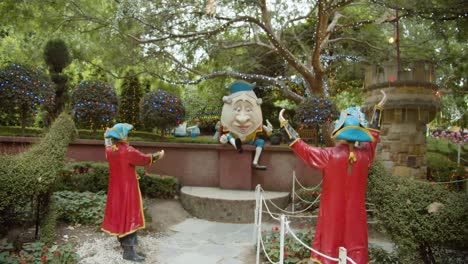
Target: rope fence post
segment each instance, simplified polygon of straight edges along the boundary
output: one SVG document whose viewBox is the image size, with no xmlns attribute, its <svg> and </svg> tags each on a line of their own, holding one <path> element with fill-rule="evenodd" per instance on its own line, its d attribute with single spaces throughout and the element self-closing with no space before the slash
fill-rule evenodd
<svg viewBox="0 0 468 264">
<path fill-rule="evenodd" d="M 256 260 L 256 264 L 260 264 L 260 251 L 261 235 L 261 230 L 262 212 L 262 207 L 263 203 L 262 202 L 263 196 L 262 196 L 259 191 L 259 205 L 258 216 L 257 235 L 257 249 Z"/>
<path fill-rule="evenodd" d="M 280 249 L 279 264 L 283 264 L 284 262 L 284 249 L 285 225 L 285 216 L 283 213 L 280 217 L 281 224 L 280 225 Z"/>
<path fill-rule="evenodd" d="M 259 226 L 258 216 L 260 212 L 259 209 L 259 205 L 261 202 L 259 198 L 260 196 L 260 185 L 258 184 L 255 189 L 255 208 L 254 215 L 255 221 L 254 219 L 253 235 L 252 240 L 254 244 L 255 244 L 257 240 L 258 224 Z"/>
<path fill-rule="evenodd" d="M 347 258 L 347 250 L 343 247 L 339 247 L 339 262 L 337 263 L 342 264 L 346 264 Z"/>
</svg>

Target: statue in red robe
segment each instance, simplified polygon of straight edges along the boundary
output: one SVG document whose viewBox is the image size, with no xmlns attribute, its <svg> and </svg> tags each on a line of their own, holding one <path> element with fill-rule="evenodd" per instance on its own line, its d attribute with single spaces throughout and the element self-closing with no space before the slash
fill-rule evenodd
<svg viewBox="0 0 468 264">
<path fill-rule="evenodd" d="M 375 107 L 371 125 L 367 129 L 367 122 L 359 108 L 349 108 L 342 112 L 331 137 L 342 141 L 334 147 L 322 148 L 310 146 L 303 142 L 294 130 L 283 117 L 284 110 L 280 111 L 279 122 L 291 141 L 290 146 L 294 153 L 304 161 L 309 166 L 322 171 L 323 181 L 318 218 L 312 248 L 332 258 L 338 258 L 339 248 L 344 247 L 347 251 L 347 256 L 359 264 L 368 263 L 368 240 L 365 199 L 368 171 L 373 162 L 379 135 L 382 111 L 387 96 L 383 91 L 384 96 L 381 102 Z M 312 263 L 331 264 L 337 263 L 312 252 L 311 259 Z M 356 146 L 356 142 L 360 142 L 360 146 Z"/>
<path fill-rule="evenodd" d="M 119 123 L 112 128 L 106 130 L 105 136 L 106 148 L 106 158 L 108 161 L 110 174 L 105 213 L 101 229 L 111 235 L 118 237 L 124 250 L 123 255 L 123 259 L 140 262 L 145 259 L 137 254 L 134 249 L 136 242 L 136 231 L 145 228 L 145 224 L 141 194 L 138 181 L 139 177 L 136 172 L 136 166 L 147 166 L 162 158 L 164 154 L 164 150 L 151 154 L 145 154 L 130 146 L 127 141 L 127 135 L 133 127 L 131 124 Z"/>
</svg>

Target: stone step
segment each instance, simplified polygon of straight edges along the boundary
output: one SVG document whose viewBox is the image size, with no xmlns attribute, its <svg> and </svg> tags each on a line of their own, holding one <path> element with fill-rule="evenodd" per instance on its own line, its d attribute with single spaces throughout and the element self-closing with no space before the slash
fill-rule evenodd
<svg viewBox="0 0 468 264">
<path fill-rule="evenodd" d="M 185 186 L 181 190 L 181 203 L 185 210 L 195 217 L 212 221 L 231 223 L 254 223 L 255 199 L 255 191 L 245 190 L 234 190 L 222 189 L 214 187 L 207 187 Z M 283 210 L 288 206 L 290 199 L 290 194 L 286 192 L 273 192 L 265 191 L 264 194 L 265 199 L 269 199 L 273 203 Z M 269 208 L 272 212 L 278 212 L 279 210 L 268 204 Z"/>
</svg>

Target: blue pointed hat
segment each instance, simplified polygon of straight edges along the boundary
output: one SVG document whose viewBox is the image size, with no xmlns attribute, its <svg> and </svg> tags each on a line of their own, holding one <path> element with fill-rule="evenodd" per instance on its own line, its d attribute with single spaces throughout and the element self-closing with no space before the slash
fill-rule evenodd
<svg viewBox="0 0 468 264">
<path fill-rule="evenodd" d="M 351 141 L 368 142 L 374 142 L 374 138 L 367 129 L 368 124 L 363 113 L 361 112 L 359 107 L 351 107 L 341 112 L 339 120 L 336 122 L 334 130 L 332 133 L 332 137 L 336 139 Z"/>
<path fill-rule="evenodd" d="M 113 138 L 119 140 L 126 140 L 129 133 L 133 128 L 134 127 L 130 124 L 124 123 L 117 123 L 119 124 L 115 124 L 105 135 L 105 138 Z"/>
<path fill-rule="evenodd" d="M 255 86 L 246 82 L 243 82 L 239 81 L 241 82 L 236 82 L 232 84 L 229 88 L 230 93 L 233 94 L 238 92 L 249 91 L 253 91 L 253 89 Z"/>
</svg>

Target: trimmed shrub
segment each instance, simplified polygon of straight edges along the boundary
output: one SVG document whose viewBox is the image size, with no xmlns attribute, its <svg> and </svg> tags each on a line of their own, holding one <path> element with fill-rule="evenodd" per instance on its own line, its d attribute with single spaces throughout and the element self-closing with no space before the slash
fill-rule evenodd
<svg viewBox="0 0 468 264">
<path fill-rule="evenodd" d="M 98 129 L 105 129 L 105 127 L 110 127 L 116 116 L 117 102 L 118 102 L 116 93 L 112 87 L 101 82 L 93 81 L 89 82 L 85 81 L 80 83 L 77 87 L 75 87 L 71 96 L 71 102 L 73 110 L 73 114 L 78 127 L 81 128 L 87 128 L 94 131 Z"/>
<path fill-rule="evenodd" d="M 56 178 L 63 165 L 64 157 L 68 149 L 68 144 L 73 138 L 76 132 L 73 121 L 69 115 L 61 114 L 56 120 L 44 138 L 38 143 L 34 145 L 25 152 L 16 156 L 0 156 L 0 225 L 3 231 L 11 225 L 33 220 L 34 211 L 38 207 L 41 215 L 47 208 L 48 198 L 56 180 Z"/>
<path fill-rule="evenodd" d="M 375 162 L 369 174 L 368 200 L 376 205 L 374 213 L 378 221 L 378 226 L 396 245 L 397 253 L 401 263 L 414 263 L 420 261 L 427 263 L 458 263 L 464 257 L 462 251 L 466 255 L 468 248 L 468 208 L 466 204 L 468 197 L 467 193 L 450 192 L 442 186 L 403 177 L 391 176 L 379 162 Z"/>
<path fill-rule="evenodd" d="M 68 77 L 62 73 L 63 69 L 69 65 L 71 61 L 71 57 L 66 44 L 62 39 L 50 39 L 46 44 L 44 48 L 44 52 L 43 56 L 46 63 L 49 67 L 49 71 L 51 76 L 51 80 L 55 83 L 55 103 L 54 107 L 47 109 L 48 111 L 43 120 L 46 125 L 50 125 L 53 121 L 63 110 L 65 106 L 69 101 L 69 97 L 67 83 Z"/>
<path fill-rule="evenodd" d="M 118 118 L 119 122 L 132 124 L 136 128 L 141 128 L 140 113 L 140 109 L 139 104 L 143 96 L 143 92 L 140 84 L 138 78 L 133 71 L 129 71 L 126 76 L 123 82 L 121 89 L 120 99 L 119 106 L 119 113 Z"/>
<path fill-rule="evenodd" d="M 164 132 L 169 129 L 173 128 L 181 122 L 185 115 L 185 108 L 180 99 L 174 95 L 166 91 L 158 90 L 159 91 L 147 93 L 142 99 L 141 104 L 141 120 L 146 128 L 150 129 L 157 128 Z"/>
</svg>

